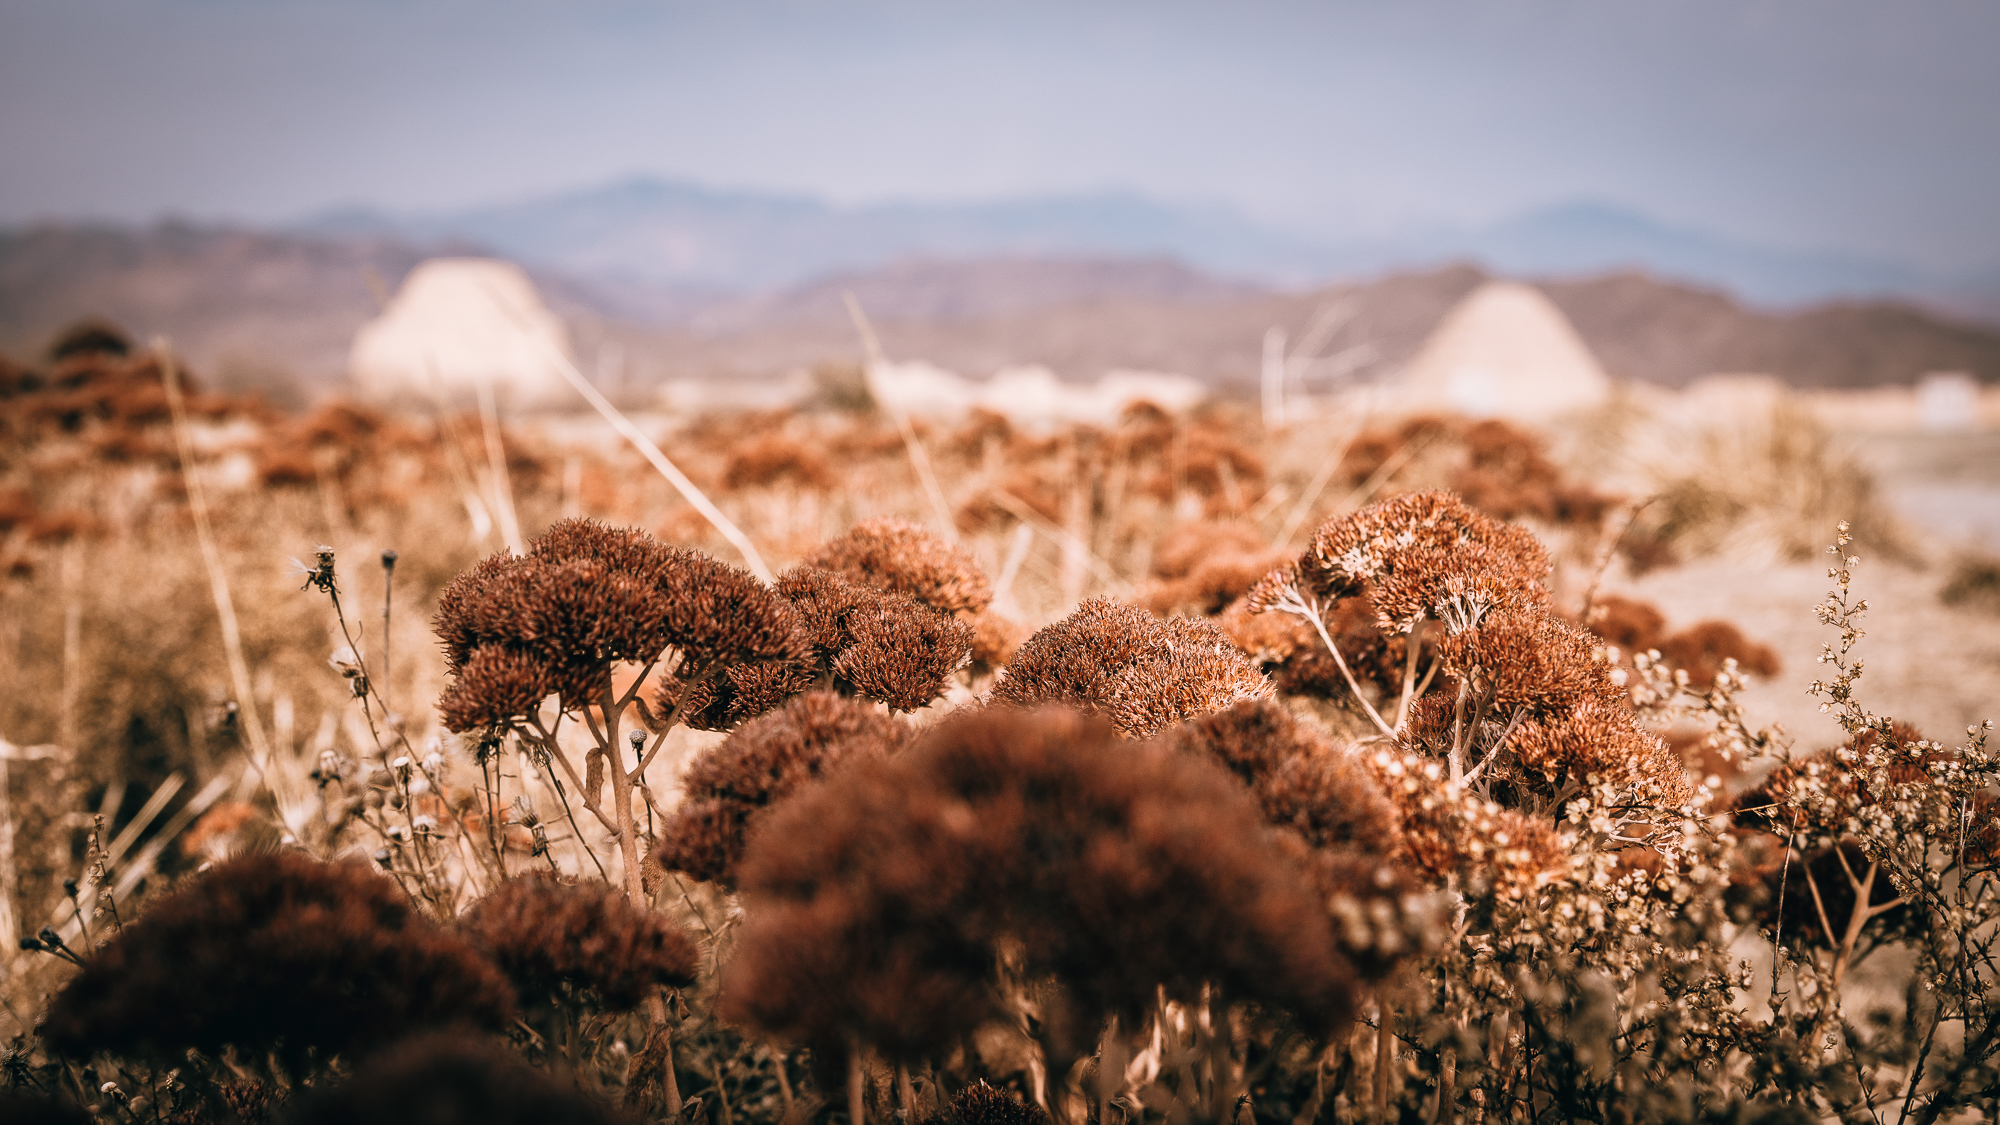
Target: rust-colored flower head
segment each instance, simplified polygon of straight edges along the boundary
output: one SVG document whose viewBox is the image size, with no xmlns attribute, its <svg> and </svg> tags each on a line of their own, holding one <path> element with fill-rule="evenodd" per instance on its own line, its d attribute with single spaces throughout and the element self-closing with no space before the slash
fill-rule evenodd
<svg viewBox="0 0 2000 1125">
<path fill-rule="evenodd" d="M 842 536 L 824 543 L 804 560 L 804 565 L 841 574 L 852 581 L 910 597 L 931 607 L 949 613 L 975 613 L 986 608 L 993 600 L 993 592 L 974 555 L 965 548 L 947 541 L 918 525 L 887 518 L 862 521 Z"/>
<path fill-rule="evenodd" d="M 1073 711 L 998 708 L 948 719 L 896 757 L 859 762 L 770 811 L 741 866 L 749 919 L 722 986 L 726 1014 L 769 1031 L 835 1047 L 854 1034 L 896 1058 L 942 1054 L 992 1012 L 995 965 L 1005 958 L 1030 980 L 1053 980 L 1091 1029 L 1107 1014 L 1147 1012 L 1163 989 L 1170 998 L 1193 998 L 1210 982 L 1229 996 L 1292 1012 L 1313 1027 L 1330 1028 L 1347 1014 L 1353 997 L 1353 972 L 1337 953 L 1328 914 L 1309 878 L 1278 844 L 1249 798 L 1218 766 L 1156 744 L 1117 745 L 1111 726 Z"/>
<path fill-rule="evenodd" d="M 1296 856 L 1312 876 L 1336 923 L 1337 948 L 1366 976 L 1377 979 L 1400 960 L 1427 947 L 1436 939 L 1436 909 L 1428 894 L 1394 860 L 1402 848 L 1400 815 L 1383 793 L 1368 763 L 1352 748 L 1340 747 L 1279 704 L 1268 701 L 1253 701 L 1169 727 L 1156 736 L 1159 743 L 1224 764 L 1248 786 L 1268 822 L 1300 845 Z"/>
<path fill-rule="evenodd" d="M 1493 706 L 1506 713 L 1520 706 L 1543 712 L 1567 708 L 1587 699 L 1614 705 L 1626 705 L 1626 693 L 1614 681 L 1592 635 L 1556 617 L 1538 613 L 1498 613 L 1476 627 L 1443 637 L 1438 645 L 1445 672 L 1456 679 L 1473 683 L 1482 692 L 1490 693 Z"/>
<path fill-rule="evenodd" d="M 677 670 L 692 679 L 698 672 L 802 657 L 805 650 L 789 607 L 747 573 L 692 551 L 664 546 L 638 530 L 610 528 L 587 520 L 564 520 L 533 541 L 526 557 L 497 554 L 460 575 L 442 592 L 434 621 L 453 679 L 439 704 L 448 728 L 461 731 L 497 725 L 528 712 L 549 694 L 559 694 L 566 709 L 599 703 L 615 662 L 649 663 L 674 648 L 681 655 Z"/>
<path fill-rule="evenodd" d="M 795 697 L 778 709 L 739 727 L 725 740 L 696 759 L 684 778 L 685 801 L 664 828 L 656 857 L 663 867 L 684 872 L 703 880 L 732 885 L 752 817 L 852 757 L 883 757 L 899 749 L 910 736 L 910 726 L 869 703 L 818 690 Z"/>
<path fill-rule="evenodd" d="M 692 937 L 661 914 L 631 904 L 624 895 L 600 885 L 571 885 L 541 875 L 509 879 L 475 902 L 457 921 L 458 932 L 479 949 L 512 981 L 523 1006 L 546 1004 L 568 992 L 583 992 L 594 1005 L 613 1011 L 632 1011 L 656 988 L 686 988 L 694 982 L 699 963 L 699 948 Z"/>
<path fill-rule="evenodd" d="M 218 865 L 161 899 L 93 956 L 55 999 L 40 1033 L 46 1043 L 76 1057 L 100 1051 L 177 1061 L 190 1047 L 213 1055 L 232 1044 L 255 1054 L 271 1049 L 295 1066 L 314 1050 L 322 1057 L 370 1049 L 423 1028 L 461 1024 L 486 1029 L 504 1028 L 513 1016 L 512 990 L 503 976 L 469 944 L 423 920 L 395 882 L 358 864 L 326 864 L 296 853 L 247 855 Z"/>
<path fill-rule="evenodd" d="M 900 711 L 915 711 L 929 704 L 948 689 L 950 676 L 967 661 L 974 644 L 975 630 L 960 617 L 934 608 L 911 597 L 853 582 L 834 572 L 805 565 L 781 575 L 776 589 L 794 608 L 812 655 L 807 675 L 842 690 L 877 699 Z"/>
<path fill-rule="evenodd" d="M 351 1125 L 356 1122 L 395 1122 L 415 1125 L 637 1125 L 625 1113 L 583 1092 L 574 1081 L 558 1079 L 536 1069 L 497 1043 L 468 1037 L 442 1034 L 422 1036 L 368 1061 L 345 1082 L 313 1090 L 287 1118 L 294 1125 Z"/>
<path fill-rule="evenodd" d="M 1695 797 L 1681 757 L 1658 736 L 1641 728 L 1629 706 L 1584 697 L 1567 708 L 1520 720 L 1499 751 L 1510 760 L 1502 770 L 1546 795 L 1562 791 L 1569 782 L 1612 784 L 1638 802 L 1662 809 L 1679 808 Z"/>
<path fill-rule="evenodd" d="M 1562 839 L 1547 822 L 1488 800 L 1449 780 L 1438 760 L 1402 751 L 1381 750 L 1365 760 L 1401 819 L 1402 860 L 1438 884 L 1456 874 L 1462 893 L 1475 897 L 1490 893 L 1503 898 L 1520 898 L 1549 882 L 1567 876 L 1572 861 Z"/>
<path fill-rule="evenodd" d="M 1296 567 L 1296 584 L 1323 602 L 1369 593 L 1384 631 L 1406 631 L 1428 615 L 1455 629 L 1471 626 L 1490 611 L 1542 609 L 1549 603 L 1543 582 L 1552 568 L 1548 554 L 1530 531 L 1489 518 L 1445 491 L 1402 495 L 1322 524 Z M 1284 580 L 1275 576 L 1253 590 L 1253 607 L 1274 604 L 1270 582 Z"/>
<path fill-rule="evenodd" d="M 992 701 L 1018 706 L 1058 703 L 1102 714 L 1130 737 L 1144 737 L 1171 723 L 1270 694 L 1270 685 L 1222 630 L 1205 620 L 1189 618 L 1158 619 L 1141 608 L 1102 597 L 1086 601 L 1070 616 L 1037 632 L 1024 643 L 991 692 Z"/>
</svg>

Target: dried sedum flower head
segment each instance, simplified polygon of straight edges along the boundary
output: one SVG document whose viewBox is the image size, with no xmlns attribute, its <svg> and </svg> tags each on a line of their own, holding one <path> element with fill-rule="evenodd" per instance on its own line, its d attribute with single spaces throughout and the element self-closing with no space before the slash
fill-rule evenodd
<svg viewBox="0 0 2000 1125">
<path fill-rule="evenodd" d="M 1440 935 L 1438 905 L 1392 858 L 1401 851 L 1401 817 L 1382 791 L 1367 763 L 1351 748 L 1339 747 L 1278 703 L 1254 700 L 1165 729 L 1155 740 L 1178 751 L 1212 759 L 1235 773 L 1249 788 L 1269 822 L 1298 844 L 1294 858 L 1309 871 L 1336 925 L 1337 949 L 1370 980 L 1385 976 L 1400 960 L 1434 945 Z"/>
<path fill-rule="evenodd" d="M 409 1042 L 364 1064 L 344 1083 L 313 1091 L 287 1119 L 298 1125 L 348 1125 L 355 1122 L 399 1122 L 417 1125 L 626 1125 L 630 1119 L 622 1112 L 584 1093 L 576 1083 L 545 1075 L 496 1043 L 459 1036 L 430 1035 Z"/>
<path fill-rule="evenodd" d="M 439 703 L 446 725 L 457 732 L 497 726 L 525 714 L 550 694 L 560 694 L 565 709 L 594 704 L 607 687 L 613 662 L 651 663 L 672 647 L 682 655 L 678 671 L 687 678 L 737 665 L 801 658 L 805 650 L 787 606 L 747 573 L 693 551 L 663 546 L 641 531 L 611 528 L 586 520 L 564 520 L 533 541 L 526 557 L 497 554 L 457 577 L 442 593 L 434 621 L 453 680 Z"/>
<path fill-rule="evenodd" d="M 573 886 L 542 875 L 510 878 L 475 902 L 457 921 L 458 931 L 483 953 L 512 981 L 524 1006 L 548 1003 L 567 989 L 586 990 L 599 1005 L 611 1011 L 632 1011 L 656 988 L 686 988 L 695 981 L 700 951 L 693 938 L 662 915 L 633 905 L 623 894 L 599 884 Z"/>
<path fill-rule="evenodd" d="M 911 735 L 909 726 L 871 704 L 818 690 L 797 696 L 775 711 L 738 727 L 728 738 L 696 759 L 683 779 L 686 798 L 664 829 L 655 857 L 666 869 L 683 871 L 699 879 L 732 886 L 753 816 L 852 757 L 883 757 L 898 750 Z"/>
<path fill-rule="evenodd" d="M 1265 828 L 1250 798 L 1214 765 L 1158 745 L 1117 746 L 1109 725 L 1071 711 L 991 709 L 947 719 L 902 755 L 857 763 L 775 808 L 752 842 L 741 869 L 750 918 L 722 984 L 726 1017 L 833 1048 L 856 1036 L 898 1059 L 942 1055 L 995 1010 L 995 966 L 1005 958 L 1029 981 L 1053 979 L 1093 1030 L 1107 1014 L 1152 1011 L 1162 988 L 1170 999 L 1194 999 L 1211 982 L 1227 996 L 1293 1012 L 1313 1027 L 1330 1028 L 1351 1010 L 1352 970 L 1336 953 L 1329 916 L 1306 876 Z"/>
<path fill-rule="evenodd" d="M 513 1017 L 512 991 L 504 977 L 468 943 L 433 926 L 415 912 L 397 883 L 358 864 L 325 864 L 297 853 L 249 855 L 215 866 L 158 901 L 93 956 L 55 999 L 41 1030 L 45 1043 L 77 1057 L 100 1051 L 177 1061 L 190 1048 L 213 1055 L 232 1044 L 252 1052 L 275 1051 L 290 1064 L 300 1065 L 310 1050 L 324 1056 L 366 1050 L 424 1028 L 463 1024 L 496 1030 Z"/>
<path fill-rule="evenodd" d="M 803 675 L 832 687 L 876 699 L 900 711 L 917 711 L 945 693 L 951 674 L 965 663 L 974 647 L 975 630 L 962 619 L 903 595 L 856 583 L 831 571 L 803 565 L 780 576 L 776 591 L 792 605 L 811 652 Z"/>
<path fill-rule="evenodd" d="M 1481 692 L 1490 694 L 1492 705 L 1507 712 L 1518 706 L 1546 712 L 1569 707 L 1587 700 L 1618 706 L 1627 704 L 1626 691 L 1615 682 L 1610 667 L 1591 635 L 1563 620 L 1543 613 L 1497 613 L 1475 627 L 1446 636 L 1438 643 L 1444 671 L 1456 679 L 1470 682 Z"/>
<path fill-rule="evenodd" d="M 855 582 L 900 594 L 947 613 L 976 613 L 986 608 L 994 599 L 991 587 L 972 552 L 912 523 L 886 518 L 861 521 L 843 536 L 824 543 L 804 560 L 804 565 L 838 573 Z"/>
<path fill-rule="evenodd" d="M 1504 807 L 1445 777 L 1439 761 L 1410 753 L 1381 750 L 1366 760 L 1382 789 L 1401 816 L 1403 861 L 1440 884 L 1454 875 L 1468 898 L 1490 893 L 1501 899 L 1518 900 L 1569 873 L 1571 860 L 1564 842 L 1547 823 L 1516 810 Z"/>
<path fill-rule="evenodd" d="M 1270 684 L 1220 629 L 1204 619 L 1178 618 L 1162 620 L 1137 607 L 1100 596 L 1083 603 L 1070 616 L 1037 632 L 1023 644 L 990 693 L 992 701 L 1024 707 L 1057 702 L 1103 715 L 1130 737 L 1145 737 L 1167 725 L 1195 715 L 1223 709 L 1243 700 L 1268 696 Z"/>
<path fill-rule="evenodd" d="M 1549 598 L 1543 583 L 1552 568 L 1548 554 L 1531 532 L 1487 517 L 1448 492 L 1420 492 L 1396 497 L 1323 523 L 1290 574 L 1273 574 L 1251 591 L 1251 606 L 1256 610 L 1272 608 L 1285 586 L 1294 585 L 1325 603 L 1368 592 L 1376 608 L 1381 629 L 1404 632 L 1429 615 L 1456 629 L 1470 626 L 1495 610 L 1545 609 Z"/>
</svg>

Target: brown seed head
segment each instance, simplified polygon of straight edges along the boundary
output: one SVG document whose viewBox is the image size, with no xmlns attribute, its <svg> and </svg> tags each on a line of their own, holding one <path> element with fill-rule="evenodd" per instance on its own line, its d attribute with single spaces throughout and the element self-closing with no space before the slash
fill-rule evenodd
<svg viewBox="0 0 2000 1125">
<path fill-rule="evenodd" d="M 457 922 L 458 930 L 508 977 L 524 1005 L 546 1004 L 568 989 L 586 990 L 597 1004 L 611 1011 L 631 1011 L 657 988 L 686 988 L 694 982 L 699 963 L 699 948 L 692 937 L 661 914 L 632 905 L 622 894 L 599 885 L 572 885 L 541 876 L 510 878 L 475 902 Z"/>
<path fill-rule="evenodd" d="M 972 552 L 914 524 L 894 519 L 872 519 L 857 524 L 846 534 L 823 544 L 806 559 L 804 565 L 839 573 L 856 582 L 904 595 L 947 613 L 974 613 L 986 608 L 993 598 L 991 587 Z"/>
<path fill-rule="evenodd" d="M 696 759 L 683 780 L 686 799 L 662 831 L 655 857 L 666 869 L 683 871 L 699 879 L 732 885 L 754 815 L 822 776 L 850 757 L 883 757 L 900 748 L 910 735 L 910 727 L 871 704 L 829 692 L 811 692 L 795 697 L 778 710 L 738 727 L 728 738 Z"/>
<path fill-rule="evenodd" d="M 1070 616 L 1037 632 L 1023 644 L 990 693 L 993 701 L 1018 706 L 1059 703 L 1103 714 L 1129 736 L 1141 738 L 1173 722 L 1270 694 L 1269 684 L 1222 630 L 1205 620 L 1190 618 L 1159 619 L 1138 607 L 1101 597 L 1084 602 Z"/>
</svg>

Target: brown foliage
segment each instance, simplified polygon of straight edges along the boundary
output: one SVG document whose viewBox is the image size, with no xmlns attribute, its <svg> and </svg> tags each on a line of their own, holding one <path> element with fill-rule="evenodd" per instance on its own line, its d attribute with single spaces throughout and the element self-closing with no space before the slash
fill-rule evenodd
<svg viewBox="0 0 2000 1125">
<path fill-rule="evenodd" d="M 544 1004 L 568 989 L 585 990 L 603 1007 L 616 1011 L 632 1011 L 656 988 L 686 988 L 695 981 L 700 951 L 693 937 L 658 913 L 632 904 L 620 893 L 601 884 L 571 885 L 538 875 L 509 879 L 480 898 L 457 921 L 458 932 L 486 955 L 513 984 L 523 1005 Z"/>
<path fill-rule="evenodd" d="M 459 1036 L 424 1036 L 367 1062 L 345 1082 L 312 1092 L 288 1119 L 295 1125 L 349 1125 L 356 1122 L 396 1122 L 414 1125 L 627 1125 L 626 1114 L 584 1093 L 575 1082 L 558 1079 L 533 1068 L 496 1043 Z"/>
<path fill-rule="evenodd" d="M 1147 1013 L 1163 988 L 1170 998 L 1192 999 L 1210 982 L 1226 996 L 1293 1012 L 1314 1028 L 1330 1028 L 1351 1010 L 1354 977 L 1336 953 L 1327 914 L 1305 876 L 1266 833 L 1254 804 L 1216 766 L 1157 745 L 1118 745 L 1109 726 L 1072 712 L 993 710 L 952 718 L 897 757 L 859 762 L 771 811 L 742 865 L 750 918 L 722 985 L 726 1016 L 838 1051 L 852 1034 L 898 1059 L 941 1055 L 994 1011 L 994 966 L 1005 957 L 1029 980 L 1054 978 L 1076 1009 L 1068 1038 L 1084 1051 L 1104 1015 Z"/>
<path fill-rule="evenodd" d="M 733 885 L 752 818 L 850 757 L 883 757 L 897 750 L 910 736 L 909 726 L 869 704 L 822 690 L 797 696 L 777 710 L 739 726 L 723 742 L 696 758 L 682 781 L 686 795 L 683 805 L 663 828 L 655 858 L 667 869 L 683 871 L 699 879 Z"/>
<path fill-rule="evenodd" d="M 840 574 L 851 581 L 907 596 L 946 613 L 977 613 L 992 602 L 993 592 L 975 557 L 967 548 L 948 542 L 918 525 L 895 519 L 874 519 L 858 523 L 844 535 L 826 542 L 805 559 L 804 565 Z"/>
<path fill-rule="evenodd" d="M 500 973 L 466 942 L 433 926 L 414 911 L 404 891 L 392 880 L 355 864 L 325 864 L 296 853 L 249 855 L 220 864 L 158 901 L 96 953 L 56 997 L 40 1030 L 45 1043 L 78 1057 L 101 1051 L 176 1061 L 190 1048 L 214 1055 L 233 1044 L 254 1053 L 270 1049 L 297 1065 L 312 1050 L 324 1056 L 367 1050 L 422 1028 L 461 1024 L 490 1029 L 502 1028 L 513 1016 L 512 991 Z"/>
<path fill-rule="evenodd" d="M 1131 737 L 1143 737 L 1172 722 L 1269 694 L 1270 686 L 1222 631 L 1202 618 L 1160 619 L 1137 607 L 1100 597 L 1085 602 L 1070 616 L 1037 632 L 1023 644 L 990 693 L 993 701 L 1020 706 L 1060 703 L 1103 715 Z"/>
</svg>

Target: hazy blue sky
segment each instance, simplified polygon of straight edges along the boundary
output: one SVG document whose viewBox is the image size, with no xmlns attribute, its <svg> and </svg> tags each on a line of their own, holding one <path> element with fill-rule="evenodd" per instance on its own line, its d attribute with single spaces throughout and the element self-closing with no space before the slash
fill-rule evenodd
<svg viewBox="0 0 2000 1125">
<path fill-rule="evenodd" d="M 1173 200 L 1216 200 L 1294 227 L 1337 236 L 1436 223 L 1476 223 L 1537 205 L 1586 197 L 1618 202 L 1668 220 L 1784 245 L 1835 248 L 1947 267 L 2000 262 L 2000 5 L 1990 0 L 1518 0 L 1514 2 L 1254 3 L 725 3 L 487 0 L 0 0 L 0 223 L 42 217 L 289 219 L 342 203 L 428 209 L 507 200 L 641 173 L 858 200 L 978 198 L 1120 186 Z"/>
</svg>

